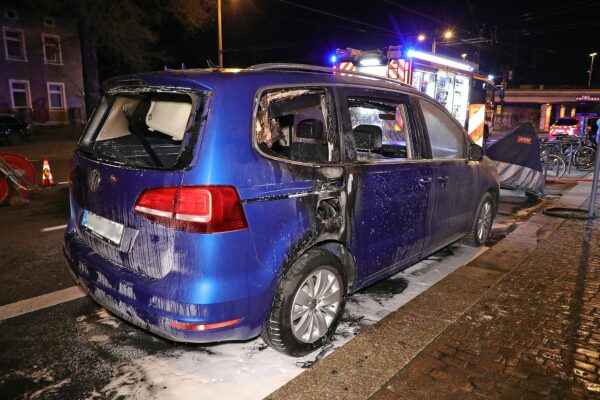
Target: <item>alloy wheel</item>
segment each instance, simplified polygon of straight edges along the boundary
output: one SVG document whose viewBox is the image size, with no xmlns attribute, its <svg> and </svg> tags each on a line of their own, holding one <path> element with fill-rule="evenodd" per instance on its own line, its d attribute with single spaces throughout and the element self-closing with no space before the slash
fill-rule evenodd
<svg viewBox="0 0 600 400">
<path fill-rule="evenodd" d="M 489 235 L 491 229 L 493 216 L 491 203 L 487 200 L 482 206 L 478 217 L 477 226 L 477 237 L 480 243 L 484 243 Z"/>
<path fill-rule="evenodd" d="M 293 299 L 291 310 L 291 317 L 292 331 L 295 338 L 300 341 L 306 343 L 312 343 L 324 336 L 335 319 L 339 310 L 342 298 L 342 294 L 340 289 L 342 285 L 337 276 L 329 268 L 323 267 L 312 271 L 299 287 Z"/>
</svg>

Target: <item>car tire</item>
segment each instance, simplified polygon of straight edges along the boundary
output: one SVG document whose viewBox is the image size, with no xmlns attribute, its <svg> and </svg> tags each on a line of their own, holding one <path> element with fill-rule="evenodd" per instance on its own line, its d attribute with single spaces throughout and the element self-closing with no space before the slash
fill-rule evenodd
<svg viewBox="0 0 600 400">
<path fill-rule="evenodd" d="M 0 206 L 1 206 L 9 202 L 10 198 L 12 197 L 13 189 L 12 182 L 5 177 L 4 176 L 0 176 Z"/>
<path fill-rule="evenodd" d="M 463 243 L 472 247 L 480 247 L 484 245 L 490 234 L 494 216 L 495 204 L 494 199 L 488 191 L 483 197 L 478 206 L 469 234 L 462 239 Z"/>
<path fill-rule="evenodd" d="M 12 146 L 17 145 L 19 145 L 23 143 L 23 136 L 22 134 L 13 132 L 8 135 L 7 140 L 8 144 Z"/>
<path fill-rule="evenodd" d="M 347 278 L 343 265 L 333 254 L 321 249 L 311 249 L 298 258 L 287 271 L 283 277 L 276 291 L 268 316 L 263 325 L 261 335 L 264 341 L 275 350 L 288 355 L 298 357 L 308 354 L 325 345 L 330 339 L 339 323 L 344 310 L 347 291 Z"/>
</svg>

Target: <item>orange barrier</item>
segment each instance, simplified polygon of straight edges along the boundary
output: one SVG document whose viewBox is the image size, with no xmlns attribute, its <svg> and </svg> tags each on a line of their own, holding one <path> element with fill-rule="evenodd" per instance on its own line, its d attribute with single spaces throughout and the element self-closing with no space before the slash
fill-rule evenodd
<svg viewBox="0 0 600 400">
<path fill-rule="evenodd" d="M 546 178 L 546 182 L 577 182 L 581 181 L 588 182 L 592 182 L 593 180 L 593 178 Z"/>
</svg>

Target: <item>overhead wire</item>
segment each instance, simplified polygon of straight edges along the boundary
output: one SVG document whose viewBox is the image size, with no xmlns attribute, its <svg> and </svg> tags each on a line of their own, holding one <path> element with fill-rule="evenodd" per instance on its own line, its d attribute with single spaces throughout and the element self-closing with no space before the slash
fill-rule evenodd
<svg viewBox="0 0 600 400">
<path fill-rule="evenodd" d="M 455 30 L 470 34 L 474 34 L 470 31 L 448 23 L 445 21 L 436 18 L 424 13 L 412 8 L 396 2 L 391 0 L 382 0 L 386 3 L 395 7 L 403 9 L 414 14 L 446 26 L 446 27 L 455 29 Z"/>
<path fill-rule="evenodd" d="M 289 0 L 277 0 L 278 2 L 302 9 L 362 26 L 365 26 L 377 30 L 378 35 L 381 31 L 398 37 L 398 33 L 392 30 L 347 17 L 341 15 L 296 3 Z M 391 5 L 440 24 L 457 31 L 472 34 L 472 32 L 468 30 L 431 16 L 412 8 L 391 0 L 382 0 L 387 4 Z M 580 28 L 582 24 L 568 24 L 551 27 L 544 30 L 533 30 L 528 34 L 548 33 Z M 488 51 L 496 52 L 513 57 L 512 53 L 503 49 L 498 46 L 492 46 L 487 43 L 470 44 L 464 41 L 464 45 L 480 47 Z M 539 73 L 556 82 L 561 82 L 561 80 L 552 75 L 546 73 L 530 66 L 530 64 L 515 58 L 514 63 L 525 66 L 528 69 Z M 556 13 L 567 7 L 556 7 L 545 11 L 538 15 Z M 594 2 L 585 1 L 574 4 L 578 7 L 584 7 Z M 594 21 L 589 23 L 584 24 L 584 28 L 598 23 Z M 518 34 L 523 32 L 514 32 L 510 37 L 514 37 L 514 33 Z M 281 45 L 270 45 L 276 47 Z M 292 44 L 295 46 L 300 44 Z"/>
<path fill-rule="evenodd" d="M 330 12 L 318 9 L 300 4 L 287 0 L 276 0 L 276 1 L 299 8 L 303 9 L 324 15 L 342 20 L 360 25 L 369 27 L 374 29 L 393 34 L 397 34 L 395 31 L 361 21 Z"/>
<path fill-rule="evenodd" d="M 526 20 L 527 21 L 529 20 L 556 14 L 573 11 L 593 5 L 598 4 L 596 0 L 585 0 L 580 2 L 570 3 L 552 8 L 546 9 L 542 11 L 534 12 L 528 12 L 502 19 L 494 21 L 488 21 L 496 25 L 515 22 Z"/>
</svg>

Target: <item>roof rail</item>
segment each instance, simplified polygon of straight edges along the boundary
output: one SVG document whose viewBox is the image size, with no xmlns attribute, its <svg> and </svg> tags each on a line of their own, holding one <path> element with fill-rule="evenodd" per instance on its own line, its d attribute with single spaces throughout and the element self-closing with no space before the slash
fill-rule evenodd
<svg viewBox="0 0 600 400">
<path fill-rule="evenodd" d="M 332 68 L 305 64 L 283 63 L 262 63 L 264 64 L 259 64 L 248 67 L 247 70 L 254 71 L 263 71 L 267 70 L 282 71 L 302 71 L 327 74 L 340 74 L 342 71 Z M 355 71 L 342 72 L 346 75 L 354 75 L 360 77 L 365 77 L 371 79 L 378 80 L 406 87 L 413 87 L 408 84 L 391 79 L 363 72 Z"/>
</svg>

